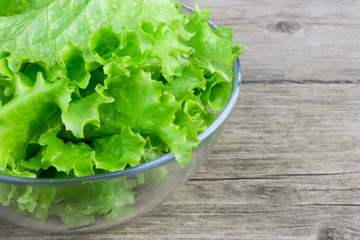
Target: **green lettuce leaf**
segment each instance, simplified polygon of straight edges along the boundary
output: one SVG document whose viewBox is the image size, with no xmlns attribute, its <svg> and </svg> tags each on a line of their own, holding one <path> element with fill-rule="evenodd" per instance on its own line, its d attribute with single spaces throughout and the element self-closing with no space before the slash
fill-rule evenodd
<svg viewBox="0 0 360 240">
<path fill-rule="evenodd" d="M 11 1 L 0 1 L 0 16 L 10 16 L 20 14 L 25 12 L 34 10 L 45 7 L 46 6 L 50 4 L 53 0 L 43 0 L 39 1 L 35 0 L 15 0 Z"/>
<path fill-rule="evenodd" d="M 49 130 L 42 135 L 39 140 L 39 145 L 44 146 L 43 150 L 38 153 L 38 155 L 41 154 L 42 158 L 41 159 L 42 167 L 45 171 L 49 166 L 55 167 L 59 172 L 63 172 L 68 174 L 73 170 L 74 175 L 78 177 L 85 176 L 94 175 L 93 165 L 94 166 L 93 160 L 95 152 L 92 149 L 92 148 L 85 143 L 81 142 L 77 144 L 70 142 L 65 142 L 57 137 L 57 135 L 60 130 L 60 126 L 54 128 Z M 36 158 L 40 157 L 35 155 L 35 159 Z"/>
<path fill-rule="evenodd" d="M 105 96 L 103 93 L 104 89 L 99 84 L 96 88 L 97 91 L 85 97 L 71 102 L 67 111 L 62 111 L 62 120 L 67 130 L 69 130 L 73 133 L 75 137 L 80 138 L 84 138 L 83 128 L 88 124 L 91 124 L 95 126 L 100 126 L 99 112 L 98 109 L 101 104 L 114 102 L 113 98 Z"/>
<path fill-rule="evenodd" d="M 108 76 L 108 88 L 105 93 L 115 99 L 115 102 L 100 106 L 100 116 L 101 128 L 97 129 L 91 129 L 90 132 L 97 132 L 98 136 L 105 135 L 111 135 L 120 133 L 123 126 L 127 126 L 136 131 L 145 134 L 157 136 L 170 147 L 180 164 L 185 164 L 191 160 L 191 150 L 197 146 L 194 142 L 190 143 L 186 142 L 186 129 L 180 130 L 180 127 L 174 124 L 175 116 L 176 111 L 181 107 L 180 103 L 175 100 L 175 97 L 167 92 L 163 92 L 164 86 L 162 82 L 156 81 L 151 79 L 151 74 L 143 71 L 142 69 L 132 69 L 130 76 L 126 76 L 123 67 L 115 62 L 111 62 L 105 66 L 105 72 Z"/>
<path fill-rule="evenodd" d="M 140 134 L 134 134 L 129 127 L 122 127 L 120 134 L 115 134 L 109 137 L 104 137 L 94 140 L 93 144 L 95 151 L 95 161 L 96 167 L 102 169 L 110 171 L 119 171 L 124 169 L 128 165 L 133 166 L 139 164 L 144 154 L 144 147 L 145 141 Z"/>
<path fill-rule="evenodd" d="M 208 24 L 210 12 L 208 9 L 202 10 L 195 4 L 195 13 L 189 17 L 189 22 L 186 26 L 187 30 L 195 33 L 195 36 L 190 40 L 189 44 L 196 49 L 194 55 L 197 59 L 202 60 L 207 58 L 212 66 L 218 73 L 223 75 L 230 82 L 232 78 L 232 66 L 237 56 L 242 53 L 245 47 L 235 43 L 232 43 L 232 33 L 230 29 L 223 28 L 219 28 L 215 31 L 211 30 Z"/>
<path fill-rule="evenodd" d="M 206 85 L 206 90 L 202 93 L 201 98 L 203 102 L 207 102 L 212 109 L 215 110 L 219 110 L 223 109 L 226 105 L 229 97 L 229 93 L 231 89 L 231 82 L 227 81 L 227 79 L 222 75 L 217 72 L 215 72 L 207 81 Z"/>
<path fill-rule="evenodd" d="M 206 82 L 203 70 L 195 69 L 193 65 L 190 64 L 184 68 L 181 75 L 175 77 L 172 81 L 165 84 L 164 91 L 167 91 L 173 95 L 174 95 L 177 101 L 184 101 L 184 100 L 197 98 L 196 91 L 206 91 Z"/>
<path fill-rule="evenodd" d="M 20 74 L 16 75 L 14 80 L 16 88 L 17 97 L 0 108 L 0 170 L 4 170 L 8 164 L 11 168 L 15 168 L 15 160 L 21 159 L 25 157 L 26 149 L 27 146 L 38 131 L 41 130 L 48 120 L 60 109 L 67 109 L 69 103 L 72 90 L 68 88 L 67 80 L 61 79 L 52 84 L 46 83 L 41 73 L 38 73 L 34 87 L 30 87 L 23 83 L 25 76 Z"/>
</svg>

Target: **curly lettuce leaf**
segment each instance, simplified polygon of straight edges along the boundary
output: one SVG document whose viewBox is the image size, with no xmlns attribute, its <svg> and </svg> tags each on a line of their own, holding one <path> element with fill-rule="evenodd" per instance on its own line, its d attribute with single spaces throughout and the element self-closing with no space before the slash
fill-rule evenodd
<svg viewBox="0 0 360 240">
<path fill-rule="evenodd" d="M 71 102 L 67 111 L 62 111 L 62 120 L 67 130 L 69 130 L 73 133 L 75 137 L 80 138 L 84 138 L 83 128 L 88 124 L 91 124 L 95 126 L 100 126 L 100 122 L 98 109 L 101 104 L 114 102 L 113 98 L 105 96 L 103 93 L 103 89 L 100 84 L 96 88 L 97 91 L 85 97 Z"/>
<path fill-rule="evenodd" d="M 144 149 L 145 141 L 143 137 L 139 134 L 133 133 L 129 127 L 122 127 L 120 134 L 115 134 L 109 137 L 105 137 L 99 138 L 94 140 L 93 144 L 95 151 L 95 158 L 94 160 L 97 168 L 103 169 L 109 171 L 119 171 L 124 169 L 128 165 L 133 166 L 139 164 L 144 154 Z"/>
<path fill-rule="evenodd" d="M 48 186 L 30 186 L 0 183 L 0 203 L 26 216 L 41 222 L 45 222 L 50 215 L 58 215 L 69 228 L 74 228 L 85 227 L 94 224 L 96 215 L 106 215 L 107 219 L 117 218 L 134 210 L 132 206 L 135 202 L 134 193 L 133 188 L 142 183 L 129 184 L 130 180 L 123 178 L 118 179 L 93 183 L 86 183 L 78 185 L 52 187 Z"/>
<path fill-rule="evenodd" d="M 169 152 L 169 148 L 164 142 L 157 138 L 153 136 L 147 136 L 145 141 L 144 150 L 144 155 L 142 161 L 142 162 L 146 162 L 152 160 L 161 156 L 162 154 L 167 153 Z"/>
<path fill-rule="evenodd" d="M 78 85 L 81 89 L 85 89 L 88 85 L 91 77 L 91 75 L 88 70 L 89 66 L 86 66 L 87 64 L 83 57 L 83 53 L 81 49 L 77 47 L 70 43 L 69 45 L 65 45 L 63 49 L 61 49 L 60 54 L 60 56 L 66 68 L 66 74 L 67 78 Z"/>
<path fill-rule="evenodd" d="M 18 96 L 14 99 L 0 108 L 0 170 L 4 170 L 8 165 L 13 168 L 15 167 L 15 160 L 24 158 L 26 153 L 26 148 L 35 135 L 57 111 L 59 109 L 67 109 L 69 103 L 72 90 L 69 88 L 66 80 L 60 79 L 56 82 L 51 84 L 46 83 L 41 73 L 38 73 L 36 82 L 32 88 L 22 82 L 23 75 L 15 75 L 16 89 Z"/>
<path fill-rule="evenodd" d="M 14 197 L 15 193 L 15 188 L 17 188 L 13 185 L 5 183 L 0 183 L 0 203 L 4 206 L 9 206 L 10 203 L 12 198 Z"/>
<path fill-rule="evenodd" d="M 165 84 L 164 91 L 167 91 L 174 95 L 177 101 L 184 101 L 184 100 L 197 98 L 196 91 L 206 91 L 206 82 L 203 70 L 195 69 L 192 63 L 183 69 L 181 75 L 177 76 L 171 81 Z"/>
<path fill-rule="evenodd" d="M 108 84 L 105 93 L 116 100 L 113 102 L 99 107 L 101 127 L 97 129 L 87 129 L 90 135 L 96 134 L 100 136 L 120 133 L 123 126 L 130 127 L 136 131 L 145 134 L 157 136 L 170 147 L 179 163 L 183 165 L 191 160 L 191 150 L 197 146 L 194 142 L 190 143 L 186 141 L 186 129 L 180 129 L 180 127 L 174 124 L 175 116 L 176 111 L 181 107 L 181 104 L 175 100 L 175 97 L 167 92 L 163 92 L 164 86 L 162 82 L 151 79 L 151 74 L 143 71 L 142 69 L 132 69 L 130 75 L 125 74 L 123 66 L 111 61 L 105 68 L 105 72 L 108 76 L 107 80 Z"/>
<path fill-rule="evenodd" d="M 93 159 L 95 153 L 92 148 L 85 143 L 81 142 L 77 144 L 70 142 L 65 142 L 57 137 L 57 135 L 60 130 L 60 126 L 58 126 L 45 132 L 39 139 L 39 144 L 44 147 L 38 154 L 33 161 L 38 161 L 39 156 L 41 153 L 41 163 L 44 170 L 51 166 L 55 167 L 59 172 L 63 172 L 69 174 L 73 171 L 74 175 L 78 177 L 85 176 L 94 175 L 93 165 L 94 167 Z"/>
<path fill-rule="evenodd" d="M 56 0 L 35 10 L 25 12 L 9 17 L 0 17 L 0 21 L 4 23 L 0 25 L 0 49 L 11 52 L 14 59 L 23 56 L 27 56 L 31 62 L 43 61 L 51 65 L 55 62 L 61 62 L 60 51 L 69 41 L 83 50 L 85 59 L 93 62 L 94 56 L 89 52 L 88 41 L 93 33 L 105 26 L 113 26 L 115 32 L 120 32 L 124 30 L 137 32 L 141 43 L 141 51 L 152 50 L 154 56 L 164 63 L 164 73 L 170 74 L 178 64 L 177 57 L 183 54 L 187 55 L 191 54 L 191 48 L 181 44 L 178 38 L 187 39 L 192 35 L 184 29 L 182 22 L 184 18 L 174 6 L 175 1 L 161 0 L 156 1 L 128 0 L 106 0 L 102 1 L 92 0 L 85 1 L 81 0 Z M 19 68 L 19 63 L 15 61 L 11 66 L 13 70 Z"/>
<path fill-rule="evenodd" d="M 208 24 L 210 12 L 208 9 L 202 10 L 195 4 L 195 13 L 189 17 L 189 22 L 186 26 L 186 29 L 190 32 L 194 32 L 195 36 L 190 40 L 189 44 L 195 48 L 194 56 L 200 60 L 207 59 L 215 71 L 224 76 L 230 82 L 232 78 L 232 66 L 237 56 L 242 53 L 244 48 L 246 47 L 232 42 L 232 38 L 233 38 L 231 29 L 219 28 L 214 31 L 210 28 Z"/>
<path fill-rule="evenodd" d="M 229 97 L 229 93 L 231 89 L 231 82 L 230 82 L 221 74 L 217 72 L 215 72 L 207 81 L 206 86 L 206 90 L 202 93 L 201 97 L 202 101 L 208 103 L 211 108 L 216 111 L 219 110 L 223 109 L 226 105 Z"/>
</svg>

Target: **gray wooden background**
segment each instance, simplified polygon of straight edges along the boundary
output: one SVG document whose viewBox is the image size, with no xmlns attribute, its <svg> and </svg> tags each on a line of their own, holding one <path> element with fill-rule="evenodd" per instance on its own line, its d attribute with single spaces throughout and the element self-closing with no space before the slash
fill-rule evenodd
<svg viewBox="0 0 360 240">
<path fill-rule="evenodd" d="M 148 239 L 360 239 L 360 0 L 319 0 L 313 1 L 291 0 L 196 0 L 200 7 L 212 10 L 212 18 L 217 24 L 232 27 L 236 41 L 249 46 L 249 51 L 242 55 L 243 83 L 239 100 L 226 129 L 208 161 L 190 181 L 170 199 L 146 215 L 127 224 L 99 232 L 80 235 L 45 234 L 32 232 L 0 220 L 0 239 Z M 187 4 L 193 6 L 194 0 L 183 0 Z"/>
</svg>

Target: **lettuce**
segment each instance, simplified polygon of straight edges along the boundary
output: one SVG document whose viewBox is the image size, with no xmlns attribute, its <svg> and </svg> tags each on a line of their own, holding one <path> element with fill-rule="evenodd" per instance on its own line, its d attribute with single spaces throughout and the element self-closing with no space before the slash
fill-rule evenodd
<svg viewBox="0 0 360 240">
<path fill-rule="evenodd" d="M 198 144 L 198 135 L 213 123 L 214 115 L 211 110 L 221 110 L 226 104 L 231 87 L 232 64 L 245 47 L 232 42 L 232 30 L 221 27 L 213 31 L 208 24 L 210 11 L 195 7 L 196 13 L 190 16 L 181 13 L 179 4 L 171 0 L 50 0 L 42 1 L 30 0 L 0 1 L 0 174 L 33 178 L 62 178 L 79 177 L 120 170 L 151 160 L 169 151 L 173 153 L 179 165 L 183 167 L 191 161 L 191 152 Z M 74 198 L 68 189 L 53 192 L 49 189 L 30 187 L 20 190 L 16 187 L 2 186 L 0 201 L 5 206 L 14 198 L 19 210 L 31 213 L 39 219 L 45 219 L 50 214 L 58 215 L 71 226 L 77 225 L 68 216 L 73 213 L 85 223 L 92 224 L 95 215 L 109 212 L 113 203 L 120 208 L 134 203 L 132 187 L 122 184 L 118 190 L 128 197 L 119 205 L 113 185 L 98 187 L 93 196 L 101 195 L 112 200 L 94 200 L 93 209 L 86 205 L 72 206 L 69 199 Z M 56 204 L 56 208 L 50 206 Z"/>
</svg>

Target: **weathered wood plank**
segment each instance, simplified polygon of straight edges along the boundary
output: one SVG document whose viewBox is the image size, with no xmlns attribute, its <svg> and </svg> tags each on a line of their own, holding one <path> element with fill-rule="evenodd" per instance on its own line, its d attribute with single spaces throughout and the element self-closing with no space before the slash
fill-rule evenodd
<svg viewBox="0 0 360 240">
<path fill-rule="evenodd" d="M 141 238 L 156 239 L 173 239 L 177 238 L 208 239 L 212 238 L 221 239 L 305 239 L 309 238 L 313 239 L 324 231 L 335 231 L 345 236 L 349 239 L 354 239 L 359 234 L 358 230 L 360 227 L 359 204 L 340 205 L 334 204 L 294 204 L 283 200 L 286 196 L 297 195 L 297 192 L 285 191 L 276 191 L 281 196 L 273 199 L 269 196 L 265 196 L 268 189 L 275 194 L 270 182 L 259 182 L 259 189 L 254 189 L 254 184 L 249 186 L 246 182 L 239 182 L 230 181 L 222 183 L 191 183 L 173 197 L 179 201 L 169 201 L 149 214 L 126 225 L 95 233 L 81 235 L 75 234 L 71 235 L 45 234 L 29 232 L 14 226 L 5 225 L 8 229 L 7 236 L 1 239 L 8 239 L 8 235 L 13 237 L 9 239 L 20 239 L 27 237 L 26 239 L 120 239 L 124 238 L 129 239 Z M 232 200 L 207 203 L 208 199 L 228 199 L 228 195 L 214 194 L 218 188 L 223 189 L 225 185 L 231 191 L 221 191 L 226 194 L 233 194 L 234 189 L 239 189 L 238 195 L 233 195 Z M 308 191 L 306 198 L 316 195 L 321 195 L 321 193 Z M 243 190 L 255 190 L 256 194 Z M 206 190 L 211 194 L 202 194 Z M 353 196 L 359 198 L 359 193 Z M 261 203 L 268 201 L 265 206 Z"/>
<path fill-rule="evenodd" d="M 316 239 L 321 236 L 321 240 L 329 238 L 325 235 L 336 234 L 344 237 L 335 239 L 358 239 L 359 218 L 356 213 L 360 211 L 360 207 L 344 207 L 340 209 L 324 207 L 300 207 L 298 208 L 283 208 L 280 212 L 274 208 L 270 211 L 257 211 L 242 213 L 231 213 L 227 212 L 219 213 L 176 213 L 150 214 L 139 220 L 122 227 L 115 228 L 105 231 L 87 234 L 73 234 L 69 235 L 53 234 L 41 234 L 25 231 L 16 227 L 11 228 L 8 237 L 0 239 L 23 239 L 32 240 L 45 239 L 49 240 L 72 239 L 86 240 L 91 239 L 174 239 L 300 239 Z M 311 221 L 314 215 L 322 218 L 319 222 Z M 334 224 L 332 219 L 337 219 L 338 223 Z M 345 212 L 351 221 L 344 217 Z M 170 217 L 174 221 L 167 221 Z M 324 212 L 328 214 L 325 219 Z M 20 231 L 23 236 L 18 236 Z"/>
<path fill-rule="evenodd" d="M 196 175 L 197 179 L 228 178 L 255 178 L 260 177 L 264 178 L 279 177 L 290 175 L 334 175 L 344 173 L 360 173 L 360 84 L 316 84 L 302 85 L 286 84 L 282 85 L 276 84 L 244 84 L 241 91 L 240 98 L 223 136 L 215 146 L 213 153 L 209 159 L 209 164 L 203 166 Z"/>
<path fill-rule="evenodd" d="M 162 205 L 150 213 L 127 224 L 99 232 L 81 235 L 75 234 L 66 235 L 34 233 L 2 221 L 0 239 L 165 239 L 332 239 L 360 239 L 360 154 L 359 150 L 360 130 L 360 84 L 245 84 L 237 106 L 224 133 L 209 160 L 188 184 Z"/>
<path fill-rule="evenodd" d="M 47 234 L 32 232 L 0 220 L 0 240 L 13 239 L 171 239 L 360 239 L 360 59 L 360 2 L 353 0 L 327 0 L 311 1 L 281 0 L 277 1 L 255 0 L 229 0 L 225 1 L 209 0 L 183 0 L 188 6 L 197 2 L 203 8 L 207 7 L 213 12 L 212 18 L 217 24 L 233 28 L 236 41 L 248 45 L 250 50 L 241 56 L 244 79 L 240 99 L 224 133 L 207 162 L 187 185 L 162 205 L 150 213 L 127 224 L 99 232 L 80 235 Z M 275 83 L 316 83 L 312 84 L 279 84 Z"/>
<path fill-rule="evenodd" d="M 304 1 L 285 0 L 275 1 L 259 0 L 255 1 L 251 0 L 228 0 L 224 1 L 212 0 L 183 0 L 185 4 L 192 6 L 197 3 L 203 8 L 209 8 L 212 12 L 211 19 L 218 24 L 233 28 L 235 41 L 247 45 L 250 50 L 241 57 L 243 69 L 244 81 L 255 81 L 326 82 L 360 82 L 360 2 L 351 0 L 336 1 L 334 0 Z"/>
</svg>

